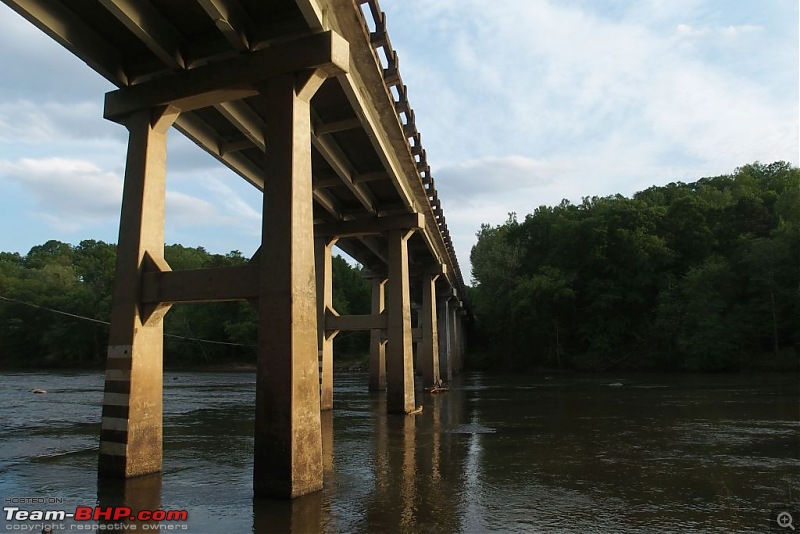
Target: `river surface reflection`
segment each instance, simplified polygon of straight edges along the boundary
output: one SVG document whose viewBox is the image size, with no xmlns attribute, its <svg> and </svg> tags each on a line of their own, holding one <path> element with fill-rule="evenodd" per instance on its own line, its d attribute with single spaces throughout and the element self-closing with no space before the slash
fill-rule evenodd
<svg viewBox="0 0 800 534">
<path fill-rule="evenodd" d="M 418 416 L 386 416 L 383 398 L 366 392 L 367 374 L 339 373 L 335 379 L 335 411 L 322 414 L 325 488 L 317 494 L 292 501 L 253 500 L 251 481 L 255 384 L 253 373 L 165 373 L 164 474 L 122 482 L 96 483 L 96 460 L 103 381 L 101 373 L 0 373 L 0 498 L 39 497 L 64 503 L 44 505 L 44 510 L 73 510 L 76 506 L 123 505 L 136 509 L 188 510 L 187 532 L 577 532 L 732 532 L 769 532 L 770 510 L 789 505 L 800 509 L 800 387 L 797 375 L 594 375 L 520 376 L 469 374 L 455 381 L 447 394 L 417 396 L 425 410 Z M 163 523 L 116 525 L 130 528 L 177 526 Z M 47 390 L 47 394 L 32 394 L 34 387 Z"/>
</svg>

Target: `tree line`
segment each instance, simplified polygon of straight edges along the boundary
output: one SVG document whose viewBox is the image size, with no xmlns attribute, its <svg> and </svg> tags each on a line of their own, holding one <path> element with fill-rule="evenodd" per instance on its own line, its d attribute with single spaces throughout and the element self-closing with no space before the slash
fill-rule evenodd
<svg viewBox="0 0 800 534">
<path fill-rule="evenodd" d="M 84 240 L 75 246 L 59 241 L 51 240 L 33 247 L 25 256 L 12 252 L 0 252 L 0 367 L 52 367 L 101 366 L 105 362 L 117 245 L 94 240 Z M 175 365 L 255 363 L 257 336 L 257 316 L 255 308 L 247 302 L 211 303 L 174 305 L 165 317 L 164 330 L 165 363 Z M 333 304 L 340 314 L 367 314 L 370 309 L 370 287 L 361 275 L 361 268 L 351 266 L 343 257 L 335 256 L 333 260 Z M 173 270 L 242 265 L 250 260 L 237 251 L 223 254 L 211 254 L 202 247 L 191 248 L 176 244 L 165 247 L 165 259 Z M 336 337 L 335 346 L 337 355 L 344 358 L 367 353 L 368 337 L 362 332 L 343 332 Z"/>
<path fill-rule="evenodd" d="M 649 188 L 628 198 L 621 195 L 585 198 L 577 205 L 565 200 L 557 206 L 540 206 L 520 222 L 513 213 L 502 226 L 483 225 L 471 253 L 473 282 L 472 297 L 480 343 L 489 353 L 482 363 L 514 368 L 559 368 L 585 370 L 627 369 L 632 370 L 721 371 L 752 369 L 798 369 L 800 357 L 800 170 L 785 162 L 763 164 L 756 162 L 737 169 L 732 174 Z"/>
</svg>

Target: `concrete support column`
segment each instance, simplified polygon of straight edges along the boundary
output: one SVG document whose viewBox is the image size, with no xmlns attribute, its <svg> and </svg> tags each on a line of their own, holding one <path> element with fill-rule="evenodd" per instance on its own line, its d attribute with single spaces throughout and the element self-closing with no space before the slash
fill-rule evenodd
<svg viewBox="0 0 800 534">
<path fill-rule="evenodd" d="M 454 300 L 451 300 L 448 305 L 449 311 L 450 335 L 451 359 L 452 371 L 453 375 L 457 375 L 460 371 L 458 362 L 459 362 L 458 330 L 458 301 Z"/>
<path fill-rule="evenodd" d="M 333 406 L 333 340 L 338 332 L 326 333 L 325 317 L 329 310 L 333 313 L 332 292 L 332 249 L 339 238 L 315 237 L 315 247 L 317 306 L 318 313 L 317 318 L 320 384 L 320 410 L 331 410 Z"/>
<path fill-rule="evenodd" d="M 386 355 L 387 377 L 387 412 L 397 414 L 409 413 L 415 409 L 415 403 L 410 302 L 410 290 L 407 241 L 414 231 L 393 230 L 388 233 L 388 274 L 386 302 L 387 312 L 387 342 Z"/>
<path fill-rule="evenodd" d="M 319 386 L 317 313 L 311 170 L 310 99 L 324 80 L 324 75 L 316 71 L 310 74 L 283 75 L 272 79 L 259 86 L 266 113 L 265 139 L 266 143 L 263 206 L 262 251 L 259 262 L 259 311 L 254 470 L 254 492 L 257 497 L 295 497 L 322 489 L 323 477 Z"/>
<path fill-rule="evenodd" d="M 146 270 L 169 270 L 163 258 L 166 173 L 166 147 L 168 130 L 179 113 L 170 107 L 133 113 L 124 120 L 129 136 L 118 244 L 102 415 L 98 472 L 99 477 L 130 477 L 162 471 L 162 421 L 163 317 L 170 306 L 142 306 L 139 299 L 142 272 Z"/>
<path fill-rule="evenodd" d="M 464 362 L 466 350 L 466 326 L 465 311 L 461 309 L 459 316 L 459 360 L 459 370 L 463 372 L 464 366 Z"/>
<path fill-rule="evenodd" d="M 463 353 L 464 349 L 463 322 L 462 310 L 460 309 L 461 303 L 457 301 L 455 311 L 455 319 L 454 323 L 455 337 L 455 372 L 460 374 L 463 369 Z"/>
<path fill-rule="evenodd" d="M 422 331 L 422 340 L 417 358 L 422 371 L 424 387 L 430 387 L 440 382 L 440 375 L 438 345 L 438 331 L 436 301 L 436 281 L 439 275 L 424 275 L 422 278 L 423 302 L 418 314 Z"/>
<path fill-rule="evenodd" d="M 380 329 L 372 329 L 370 332 L 370 352 L 369 375 L 369 391 L 384 391 L 386 388 L 386 340 Z M 372 290 L 372 303 L 371 314 L 378 315 L 384 312 L 385 306 L 385 296 L 386 276 L 375 275 L 371 278 Z"/>
<path fill-rule="evenodd" d="M 438 322 L 439 355 L 440 375 L 442 379 L 448 382 L 452 381 L 453 377 L 451 357 L 451 329 L 450 314 L 448 302 L 448 298 L 441 298 L 438 302 L 439 309 L 437 314 Z"/>
</svg>

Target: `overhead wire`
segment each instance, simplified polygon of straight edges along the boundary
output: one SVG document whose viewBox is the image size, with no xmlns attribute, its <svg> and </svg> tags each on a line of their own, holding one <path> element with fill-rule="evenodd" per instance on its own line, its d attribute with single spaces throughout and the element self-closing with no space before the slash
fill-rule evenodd
<svg viewBox="0 0 800 534">
<path fill-rule="evenodd" d="M 81 315 L 71 313 L 28 302 L 0 295 L 0 300 L 3 300 L 30 307 L 43 310 L 77 319 L 110 326 L 110 322 Z M 164 333 L 165 337 L 202 343 L 230 346 L 238 346 L 243 347 L 256 348 L 257 345 L 210 340 L 191 337 L 168 333 Z"/>
</svg>

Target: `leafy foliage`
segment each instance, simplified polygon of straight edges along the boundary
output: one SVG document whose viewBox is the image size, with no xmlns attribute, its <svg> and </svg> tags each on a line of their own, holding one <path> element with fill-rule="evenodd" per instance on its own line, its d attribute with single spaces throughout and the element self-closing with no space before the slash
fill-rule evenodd
<svg viewBox="0 0 800 534">
<path fill-rule="evenodd" d="M 52 366 L 101 365 L 105 359 L 113 283 L 116 255 L 116 245 L 93 240 L 82 241 L 76 246 L 53 240 L 33 247 L 26 256 L 5 252 L 0 253 L 0 341 L 0 366 L 34 367 Z M 257 311 L 248 302 L 224 302 L 220 303 L 174 305 L 165 318 L 165 361 L 169 364 L 197 364 L 254 361 L 257 338 Z M 368 283 L 361 277 L 360 268 L 352 267 L 342 258 L 334 257 L 334 300 L 340 313 L 369 313 L 370 299 Z M 165 247 L 165 259 L 174 270 L 243 265 L 248 261 L 238 250 L 224 255 L 210 253 L 201 247 L 191 248 L 175 244 Z M 340 351 L 346 353 L 366 352 L 366 339 L 357 335 L 341 335 Z"/>
<path fill-rule="evenodd" d="M 497 353 L 496 361 L 514 367 L 561 367 L 579 369 L 735 370 L 745 368 L 797 368 L 800 351 L 800 170 L 784 162 L 746 165 L 729 175 L 651 188 L 627 198 L 620 195 L 586 198 L 578 205 L 565 201 L 554 207 L 541 206 L 519 223 L 513 214 L 504 225 L 481 227 L 471 255 L 473 267 L 473 306 L 483 337 Z"/>
</svg>

